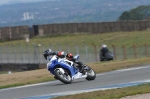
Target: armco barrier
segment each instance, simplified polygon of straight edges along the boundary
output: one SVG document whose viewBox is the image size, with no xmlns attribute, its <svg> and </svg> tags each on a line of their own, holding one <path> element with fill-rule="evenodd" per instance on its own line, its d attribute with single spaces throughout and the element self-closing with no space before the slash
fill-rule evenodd
<svg viewBox="0 0 150 99">
<path fill-rule="evenodd" d="M 21 71 L 32 70 L 39 69 L 39 64 L 12 64 L 6 63 L 8 64 L 0 64 L 0 71 L 11 71 L 9 70 L 14 71 Z M 46 65 L 45 66 L 46 68 Z M 43 67 L 42 66 L 42 68 L 43 68 Z"/>
</svg>

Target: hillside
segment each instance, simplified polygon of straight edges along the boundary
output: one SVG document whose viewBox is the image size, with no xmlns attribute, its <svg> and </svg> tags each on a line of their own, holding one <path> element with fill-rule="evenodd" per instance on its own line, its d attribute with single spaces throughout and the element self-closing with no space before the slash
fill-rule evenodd
<svg viewBox="0 0 150 99">
<path fill-rule="evenodd" d="M 21 3 L 9 4 L 0 6 L 0 26 L 5 26 L 24 25 L 43 24 L 55 23 L 59 23 L 78 22 L 99 22 L 112 21 L 116 21 L 123 11 L 129 10 L 136 7 L 140 5 L 146 5 L 150 4 L 150 1 L 148 0 L 133 0 L 131 4 L 131 1 L 129 0 L 83 0 L 47 0 L 47 1 L 31 3 L 32 2 L 26 3 Z"/>
<path fill-rule="evenodd" d="M 73 46 L 77 45 L 76 44 L 80 46 L 83 46 L 83 44 L 88 45 L 95 44 L 95 45 L 100 47 L 102 43 L 103 44 L 106 44 L 111 47 L 112 45 L 116 45 L 118 47 L 122 47 L 123 45 L 127 47 L 128 48 L 133 46 L 133 44 L 137 45 L 138 46 L 144 46 L 142 45 L 147 44 L 149 47 L 150 45 L 149 39 L 150 35 L 150 30 L 143 30 L 145 31 L 141 31 L 125 32 L 116 32 L 112 33 L 96 34 L 77 34 L 79 33 L 73 34 L 67 34 L 61 35 L 47 36 L 31 38 L 29 42 L 28 43 L 29 45 L 38 44 L 36 45 L 40 44 L 45 47 L 49 47 L 49 45 L 53 46 L 54 48 L 58 48 L 58 46 L 63 46 L 65 47 L 63 48 L 68 48 L 64 46 Z M 24 39 L 22 40 L 6 41 L 2 41 L 0 42 L 0 46 L 11 45 L 15 45 L 17 46 L 18 44 L 22 46 L 26 46 L 27 43 L 26 43 Z"/>
</svg>

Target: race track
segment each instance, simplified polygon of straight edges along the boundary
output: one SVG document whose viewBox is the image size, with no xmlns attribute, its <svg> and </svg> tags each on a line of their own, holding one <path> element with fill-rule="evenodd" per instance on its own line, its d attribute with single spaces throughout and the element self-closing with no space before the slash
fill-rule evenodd
<svg viewBox="0 0 150 99">
<path fill-rule="evenodd" d="M 140 67 L 129 69 L 120 70 L 98 74 L 97 75 L 96 79 L 92 81 L 88 81 L 84 79 L 80 79 L 76 80 L 71 84 L 64 84 L 61 82 L 57 80 L 57 81 L 48 82 L 44 83 L 30 85 L 19 87 L 4 89 L 0 90 L 0 99 L 49 99 L 51 95 L 55 95 L 63 92 L 65 93 L 73 91 L 77 92 L 83 90 L 87 90 L 97 88 L 103 88 L 123 84 L 131 84 L 131 82 L 143 81 L 147 80 L 149 83 L 150 77 L 150 66 L 142 66 Z M 38 97 L 45 97 L 43 98 L 36 98 Z"/>
</svg>

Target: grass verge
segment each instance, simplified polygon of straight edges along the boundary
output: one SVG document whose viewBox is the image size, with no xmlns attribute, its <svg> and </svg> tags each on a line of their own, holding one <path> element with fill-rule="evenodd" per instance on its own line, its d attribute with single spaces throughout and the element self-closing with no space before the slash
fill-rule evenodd
<svg viewBox="0 0 150 99">
<path fill-rule="evenodd" d="M 130 87 L 122 88 L 107 90 L 102 91 L 98 91 L 85 93 L 73 95 L 63 96 L 55 98 L 53 99 L 119 99 L 126 96 L 130 96 L 138 94 L 150 93 L 150 84 L 145 84 L 141 85 L 135 86 Z"/>
</svg>

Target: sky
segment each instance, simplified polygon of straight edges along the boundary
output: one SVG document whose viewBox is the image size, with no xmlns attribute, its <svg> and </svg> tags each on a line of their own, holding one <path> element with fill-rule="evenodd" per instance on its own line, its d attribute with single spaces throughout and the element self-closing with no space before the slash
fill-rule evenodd
<svg viewBox="0 0 150 99">
<path fill-rule="evenodd" d="M 33 2 L 40 1 L 44 1 L 42 0 L 0 0 L 0 5 L 9 3 L 12 2 L 10 3 L 17 2 L 32 2 L 35 1 Z"/>
</svg>

